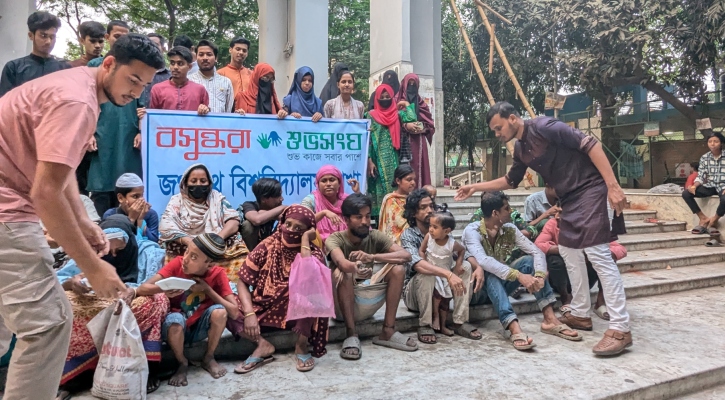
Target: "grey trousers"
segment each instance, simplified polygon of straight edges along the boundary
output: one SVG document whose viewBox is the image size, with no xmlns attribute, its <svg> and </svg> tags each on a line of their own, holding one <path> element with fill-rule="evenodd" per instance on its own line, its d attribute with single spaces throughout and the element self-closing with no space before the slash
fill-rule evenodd
<svg viewBox="0 0 725 400">
<path fill-rule="evenodd" d="M 435 276 L 417 273 L 408 283 L 404 289 L 403 298 L 405 305 L 409 310 L 419 312 L 419 325 L 423 327 L 430 327 L 432 323 L 433 305 L 433 295 L 435 288 Z M 470 285 L 472 272 L 470 263 L 467 261 L 463 261 L 464 272 L 461 278 L 466 289 L 466 293 L 459 297 L 454 297 L 454 305 L 452 317 L 454 324 L 461 324 L 468 322 L 469 316 L 470 302 L 473 288 Z"/>
<path fill-rule="evenodd" d="M 52 269 L 53 257 L 38 223 L 0 223 L 0 327 L 16 334 L 17 342 L 10 362 L 4 400 L 48 400 L 55 399 L 69 346 L 72 324 L 72 308 Z"/>
</svg>

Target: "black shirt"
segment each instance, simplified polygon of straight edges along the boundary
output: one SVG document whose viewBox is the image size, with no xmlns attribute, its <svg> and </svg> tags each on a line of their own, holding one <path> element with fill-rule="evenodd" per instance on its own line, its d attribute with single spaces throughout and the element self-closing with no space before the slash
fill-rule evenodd
<svg viewBox="0 0 725 400">
<path fill-rule="evenodd" d="M 275 218 L 266 223 L 258 226 L 259 230 L 259 240 L 260 242 L 270 236 L 274 231 L 275 226 L 277 222 Z M 247 201 L 242 204 L 242 210 L 245 214 L 251 211 L 260 211 L 260 207 L 256 201 Z"/>
<path fill-rule="evenodd" d="M 70 64 L 65 60 L 56 58 L 52 56 L 46 59 L 33 54 L 10 61 L 4 66 L 0 80 L 0 98 L 11 90 L 29 81 L 64 69 L 71 68 Z"/>
</svg>

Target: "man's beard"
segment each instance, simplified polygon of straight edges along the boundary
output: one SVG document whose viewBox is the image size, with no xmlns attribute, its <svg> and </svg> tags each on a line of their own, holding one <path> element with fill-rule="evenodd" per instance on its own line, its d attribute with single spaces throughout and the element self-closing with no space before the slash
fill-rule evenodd
<svg viewBox="0 0 725 400">
<path fill-rule="evenodd" d="M 362 226 L 358 228 L 350 230 L 353 235 L 358 238 L 363 239 L 367 238 L 369 236 L 370 232 L 370 226 Z"/>
<path fill-rule="evenodd" d="M 104 78 L 103 83 L 102 81 L 103 87 L 103 89 L 104 93 L 110 102 L 114 105 L 118 107 L 123 107 L 124 105 L 119 104 L 115 98 L 111 93 L 108 88 L 108 85 L 105 83 L 109 80 L 113 81 L 112 80 L 115 75 L 115 69 L 108 77 Z"/>
</svg>

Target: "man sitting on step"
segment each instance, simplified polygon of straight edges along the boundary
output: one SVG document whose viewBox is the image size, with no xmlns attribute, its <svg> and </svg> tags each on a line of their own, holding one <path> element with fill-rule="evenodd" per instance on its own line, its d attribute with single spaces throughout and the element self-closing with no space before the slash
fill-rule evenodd
<svg viewBox="0 0 725 400">
<path fill-rule="evenodd" d="M 528 196 L 525 201 L 523 218 L 527 226 L 533 226 L 539 234 L 543 229 L 545 225 L 561 208 L 556 204 L 558 199 L 554 188 L 547 183 L 543 191 L 537 192 Z M 537 238 L 530 238 L 533 241 Z"/>
<path fill-rule="evenodd" d="M 451 336 L 455 334 L 474 340 L 480 340 L 483 335 L 474 327 L 468 325 L 470 300 L 472 295 L 483 287 L 484 275 L 475 258 L 466 253 L 463 263 L 463 273 L 460 277 L 448 269 L 441 268 L 419 256 L 419 250 L 426 234 L 428 234 L 430 219 L 436 206 L 429 192 L 424 188 L 415 190 L 407 196 L 404 215 L 410 227 L 405 230 L 401 236 L 401 245 L 411 254 L 412 260 L 406 264 L 406 282 L 403 296 L 406 307 L 410 310 L 419 313 L 418 340 L 424 343 L 431 344 L 437 343 L 435 330 Z M 451 332 L 445 325 L 447 321 L 436 319 L 433 300 L 437 277 L 447 280 L 454 296 L 453 327 Z"/>
<path fill-rule="evenodd" d="M 356 298 L 361 297 L 358 292 L 378 282 L 386 284 L 384 294 L 386 307 L 382 332 L 372 341 L 375 344 L 404 351 L 416 351 L 418 346 L 415 340 L 395 331 L 396 313 L 401 297 L 405 274 L 404 263 L 411 261 L 411 255 L 403 248 L 395 243 L 383 232 L 370 229 L 372 202 L 369 196 L 358 193 L 346 197 L 341 206 L 341 211 L 348 229 L 334 233 L 328 237 L 325 243 L 330 258 L 336 297 L 336 309 L 339 309 L 346 326 L 346 339 L 343 343 L 340 354 L 342 358 L 355 360 L 361 358 L 361 346 L 356 331 L 355 322 L 369 317 L 383 305 L 382 300 L 375 310 L 368 305 L 356 304 Z M 382 270 L 373 275 L 375 264 L 385 264 Z M 365 315 L 360 312 L 360 306 L 366 306 Z M 376 299 L 365 298 L 375 303 Z"/>
<path fill-rule="evenodd" d="M 554 314 L 553 306 L 557 301 L 546 279 L 546 260 L 544 254 L 517 229 L 510 221 L 511 210 L 507 196 L 502 192 L 483 193 L 481 200 L 481 208 L 483 215 L 483 222 L 473 222 L 466 227 L 463 234 L 463 240 L 467 250 L 484 270 L 486 292 L 503 327 L 511 333 L 510 341 L 517 350 L 528 350 L 535 346 L 532 339 L 523 333 L 508 296 L 522 285 L 535 296 L 537 304 L 541 310 L 544 318 L 541 328 L 541 332 L 573 341 L 580 341 L 584 338 L 575 330 L 560 322 Z M 514 260 L 511 256 L 515 247 L 527 255 Z"/>
</svg>

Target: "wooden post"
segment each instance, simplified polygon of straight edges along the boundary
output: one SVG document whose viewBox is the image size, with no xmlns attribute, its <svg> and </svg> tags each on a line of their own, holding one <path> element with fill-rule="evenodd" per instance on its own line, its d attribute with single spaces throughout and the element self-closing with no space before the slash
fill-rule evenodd
<svg viewBox="0 0 725 400">
<path fill-rule="evenodd" d="M 487 18 L 483 9 L 482 5 L 488 7 L 479 0 L 474 0 L 476 4 L 484 24 L 486 27 L 489 33 L 493 38 L 495 47 L 516 90 L 517 94 L 520 98 L 525 108 L 532 118 L 535 114 L 526 97 L 507 59 L 499 42 L 495 37 L 495 33 L 492 26 Z M 496 14 L 505 21 L 510 23 L 509 21 L 494 12 Z"/>
<path fill-rule="evenodd" d="M 483 87 L 483 89 L 487 97 L 490 104 L 494 106 L 495 101 L 484 77 L 471 43 L 462 21 L 458 10 L 454 0 L 450 0 L 451 7 L 456 17 L 457 22 L 472 61 L 475 69 Z"/>
</svg>

